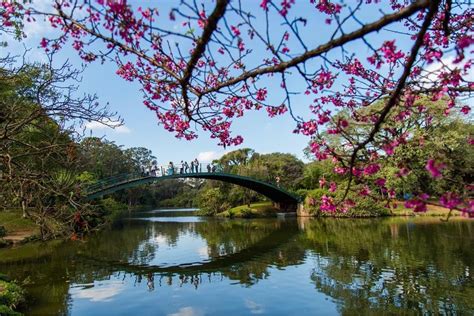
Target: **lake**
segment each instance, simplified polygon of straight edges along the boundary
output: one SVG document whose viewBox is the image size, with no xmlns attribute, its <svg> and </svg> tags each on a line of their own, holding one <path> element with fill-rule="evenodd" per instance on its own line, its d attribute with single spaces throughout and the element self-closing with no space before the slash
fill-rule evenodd
<svg viewBox="0 0 474 316">
<path fill-rule="evenodd" d="M 157 210 L 135 214 L 84 241 L 33 243 L 14 249 L 0 249 L 0 271 L 15 279 L 28 281 L 29 304 L 24 313 L 28 315 L 175 315 L 189 316 L 208 315 L 363 315 L 474 314 L 474 221 L 453 219 L 446 223 L 432 217 L 412 218 L 395 217 L 380 219 L 329 219 L 285 218 L 241 220 L 197 217 L 189 210 Z"/>
</svg>

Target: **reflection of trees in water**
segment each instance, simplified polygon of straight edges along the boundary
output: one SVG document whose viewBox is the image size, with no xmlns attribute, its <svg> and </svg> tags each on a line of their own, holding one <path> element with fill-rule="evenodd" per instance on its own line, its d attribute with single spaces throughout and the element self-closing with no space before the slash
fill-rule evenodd
<svg viewBox="0 0 474 316">
<path fill-rule="evenodd" d="M 252 260 L 231 266 L 220 271 L 225 277 L 231 280 L 239 281 L 239 283 L 249 287 L 257 283 L 261 280 L 270 277 L 272 269 L 277 268 L 281 269 L 286 267 L 303 263 L 305 256 L 305 249 L 293 240 L 290 240 L 281 246 L 266 253 L 257 256 Z"/>
<path fill-rule="evenodd" d="M 306 227 L 301 242 L 315 253 L 315 266 L 311 278 L 318 290 L 334 298 L 340 305 L 340 309 L 343 314 L 390 313 L 438 313 L 449 314 L 458 311 L 474 310 L 474 279 L 471 272 L 474 268 L 474 255 L 472 251 L 473 236 L 470 224 L 463 222 L 453 222 L 443 225 L 432 225 L 428 223 L 409 223 L 391 219 L 385 222 L 366 220 L 357 221 L 337 220 L 327 220 L 311 221 Z"/>
<path fill-rule="evenodd" d="M 167 231 L 178 228 L 182 229 L 180 234 L 195 234 L 206 241 L 211 260 L 198 265 L 189 266 L 183 265 L 172 267 L 152 267 L 136 264 L 132 261 L 119 261 L 87 256 L 82 253 L 81 258 L 85 261 L 89 260 L 91 264 L 100 263 L 98 269 L 108 265 L 112 271 L 126 271 L 134 275 L 139 275 L 143 277 L 153 271 L 155 279 L 164 273 L 188 277 L 210 273 L 217 273 L 227 279 L 237 280 L 243 284 L 252 285 L 260 279 L 267 277 L 270 265 L 280 267 L 301 263 L 304 256 L 304 249 L 294 244 L 294 237 L 298 232 L 295 221 L 289 223 L 273 221 L 258 220 L 256 221 L 215 221 L 195 223 L 168 223 L 158 226 L 160 237 L 167 238 Z M 138 248 L 147 243 L 149 238 L 138 243 Z M 80 282 L 86 283 L 91 281 L 81 279 Z M 293 241 L 293 245 L 286 245 Z"/>
<path fill-rule="evenodd" d="M 36 258 L 33 256 L 27 260 L 26 259 L 4 263 L 0 262 L 0 272 L 7 273 L 10 278 L 17 280 L 21 282 L 26 281 L 27 296 L 28 308 L 34 307 L 34 314 L 29 309 L 23 312 L 28 315 L 67 315 L 68 305 L 70 302 L 70 296 L 68 295 L 69 285 L 66 281 L 68 277 L 68 270 L 64 263 L 65 254 L 55 251 L 51 251 L 47 254 L 43 254 L 40 250 L 32 252 L 42 254 Z M 47 248 L 47 245 L 38 244 L 34 245 L 39 249 Z"/>
<path fill-rule="evenodd" d="M 170 246 L 176 246 L 179 236 L 186 232 L 193 231 L 195 223 L 176 223 L 170 222 L 165 224 L 161 223 L 147 222 L 134 220 L 124 223 L 122 229 L 111 230 L 92 237 L 85 243 L 79 247 L 80 256 L 94 258 L 99 258 L 105 261 L 118 262 L 126 262 L 136 265 L 146 265 L 155 258 L 155 255 L 158 250 L 158 240 L 163 239 Z"/>
<path fill-rule="evenodd" d="M 206 241 L 208 254 L 212 259 L 236 253 L 251 246 L 280 227 L 276 221 L 215 221 L 211 220 L 196 223 L 168 222 L 161 223 L 155 222 L 132 221 L 125 223 L 122 230 L 112 230 L 93 237 L 78 248 L 81 256 L 113 262 L 128 263 L 132 265 L 146 265 L 154 259 L 160 244 L 165 244 L 169 247 L 176 247 L 180 236 L 189 235 L 202 238 Z"/>
<path fill-rule="evenodd" d="M 205 239 L 208 247 L 208 255 L 212 258 L 223 256 L 235 253 L 247 248 L 258 242 L 273 231 L 280 229 L 281 225 L 280 223 L 275 221 L 257 220 L 250 221 L 242 220 L 223 220 L 219 221 L 209 221 L 198 223 L 195 228 L 197 233 L 203 238 Z"/>
<path fill-rule="evenodd" d="M 212 259 L 197 266 L 162 267 L 147 267 L 130 260 L 121 262 L 114 260 L 106 262 L 101 254 L 100 259 L 95 256 L 91 257 L 81 253 L 81 257 L 85 263 L 88 259 L 90 264 L 97 264 L 98 266 L 94 271 L 94 276 L 96 281 L 99 273 L 104 266 L 109 267 L 109 274 L 106 270 L 103 277 L 107 278 L 112 271 L 127 271 L 131 277 L 147 278 L 152 271 L 154 280 L 160 279 L 163 275 L 193 279 L 192 283 L 197 284 L 193 276 L 203 276 L 207 279 L 209 274 L 218 275 L 224 279 L 236 280 L 249 286 L 269 276 L 270 267 L 284 267 L 289 265 L 298 264 L 303 261 L 305 250 L 294 242 L 294 236 L 298 233 L 295 221 L 285 222 L 262 220 L 245 221 L 215 221 L 192 223 L 160 223 L 155 229 L 153 225 L 147 225 L 146 239 L 139 241 L 135 239 L 135 247 L 129 246 L 120 249 L 130 249 L 132 253 L 137 252 L 137 248 L 148 250 L 142 246 L 147 244 L 157 231 L 160 237 L 172 241 L 178 230 L 178 236 L 184 234 L 195 234 L 207 242 L 209 255 Z M 86 283 L 95 279 L 81 279 L 75 279 L 75 283 Z M 140 258 L 144 258 L 149 254 L 146 250 Z M 128 254 L 120 257 L 136 259 Z M 127 227 L 127 231 L 133 231 L 135 227 Z M 97 245 L 90 243 L 91 251 Z M 108 246 L 104 248 L 112 254 Z M 97 252 L 102 254 L 102 248 Z M 132 237 L 138 235 L 132 233 Z"/>
<path fill-rule="evenodd" d="M 474 282 L 472 274 L 474 267 L 473 238 L 472 225 L 460 222 L 437 225 L 394 219 L 386 220 L 329 220 L 300 221 L 300 232 L 294 221 L 215 221 L 192 223 L 154 223 L 132 222 L 126 223 L 123 231 L 112 231 L 92 237 L 87 243 L 64 243 L 49 255 L 43 255 L 37 259 L 0 265 L 0 271 L 7 271 L 15 278 L 21 279 L 30 274 L 33 283 L 28 289 L 38 302 L 35 308 L 45 314 L 54 310 L 66 314 L 69 297 L 69 284 L 92 284 L 96 281 L 123 280 L 144 285 L 149 292 L 159 287 L 192 287 L 199 290 L 201 285 L 233 281 L 249 287 L 271 276 L 275 269 L 280 269 L 312 260 L 314 267 L 308 281 L 313 282 L 317 290 L 333 298 L 338 303 L 341 314 L 382 314 L 459 313 L 474 310 Z M 179 269 L 171 267 L 168 271 L 152 270 L 140 264 L 147 262 L 157 250 L 150 246 L 144 246 L 157 236 L 170 245 L 175 245 L 182 234 L 194 234 L 206 240 L 209 247 L 210 262 L 204 262 L 202 266 Z M 140 247 L 143 254 L 136 251 Z"/>
</svg>

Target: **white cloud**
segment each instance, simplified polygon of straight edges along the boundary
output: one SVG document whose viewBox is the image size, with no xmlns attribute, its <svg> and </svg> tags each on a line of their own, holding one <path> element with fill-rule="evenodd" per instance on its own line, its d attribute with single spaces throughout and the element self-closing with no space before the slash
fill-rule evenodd
<svg viewBox="0 0 474 316">
<path fill-rule="evenodd" d="M 155 243 L 156 243 L 160 246 L 166 246 L 168 244 L 167 239 L 166 237 L 161 235 L 158 235 L 154 237 L 154 239 Z"/>
<path fill-rule="evenodd" d="M 86 129 L 91 130 L 112 130 L 116 133 L 123 134 L 127 134 L 131 133 L 131 131 L 128 127 L 124 125 L 120 125 L 120 123 L 110 122 L 108 121 L 100 122 L 92 121 L 94 122 L 89 122 L 85 124 Z"/>
<path fill-rule="evenodd" d="M 255 314 L 261 314 L 265 312 L 263 305 L 257 303 L 251 300 L 247 299 L 245 301 L 245 305 L 250 311 L 250 313 Z"/>
<path fill-rule="evenodd" d="M 221 158 L 221 157 L 228 152 L 225 151 L 221 152 L 211 151 L 207 151 L 205 152 L 200 152 L 197 157 L 197 159 L 201 162 L 210 162 L 213 160 Z"/>
<path fill-rule="evenodd" d="M 90 288 L 75 288 L 71 290 L 71 295 L 76 298 L 88 299 L 92 302 L 104 302 L 109 301 L 115 296 L 122 292 L 124 288 L 124 284 L 120 282 L 114 282 L 103 286 L 101 285 L 95 285 Z"/>
<path fill-rule="evenodd" d="M 209 250 L 207 246 L 204 246 L 197 249 L 198 256 L 199 254 L 201 257 L 205 257 L 207 258 L 209 254 Z"/>
<path fill-rule="evenodd" d="M 184 307 L 179 309 L 178 312 L 170 314 L 167 315 L 169 316 L 199 316 L 203 315 L 203 313 L 197 310 L 192 307 L 188 306 L 189 307 Z"/>
<path fill-rule="evenodd" d="M 25 18 L 23 30 L 27 37 L 27 40 L 38 39 L 43 37 L 47 37 L 57 30 L 51 27 L 49 21 L 44 18 L 39 16 L 35 16 L 35 21 L 28 22 Z M 48 13 L 53 11 L 53 2 L 50 0 L 33 0 L 31 7 L 40 12 L 46 12 Z"/>
</svg>

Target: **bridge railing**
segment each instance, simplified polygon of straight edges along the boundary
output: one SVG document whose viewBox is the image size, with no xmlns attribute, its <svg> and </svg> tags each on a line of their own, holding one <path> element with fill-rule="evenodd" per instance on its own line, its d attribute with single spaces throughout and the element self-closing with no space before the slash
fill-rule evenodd
<svg viewBox="0 0 474 316">
<path fill-rule="evenodd" d="M 104 188 L 106 188 L 112 185 L 115 185 L 119 183 L 132 181 L 133 180 L 137 180 L 144 177 L 143 173 L 133 173 L 121 174 L 109 177 L 105 179 L 100 180 L 88 186 L 86 189 L 87 192 L 93 192 L 98 191 Z"/>
<path fill-rule="evenodd" d="M 181 174 L 206 173 L 221 172 L 223 171 L 222 167 L 216 164 L 208 163 L 201 163 L 196 166 L 194 165 L 191 167 L 188 162 L 188 166 L 179 164 L 175 164 L 166 166 L 154 166 L 145 169 L 140 172 L 121 174 L 109 177 L 98 181 L 90 185 L 86 189 L 87 192 L 93 192 L 98 191 L 113 185 L 140 179 L 147 177 L 159 177 L 176 175 Z"/>
</svg>

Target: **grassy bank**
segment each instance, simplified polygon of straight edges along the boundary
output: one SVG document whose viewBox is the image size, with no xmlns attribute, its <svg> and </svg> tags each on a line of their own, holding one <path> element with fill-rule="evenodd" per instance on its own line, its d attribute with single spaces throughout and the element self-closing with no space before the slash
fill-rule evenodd
<svg viewBox="0 0 474 316">
<path fill-rule="evenodd" d="M 428 204 L 426 212 L 416 213 L 411 209 L 405 207 L 403 202 L 400 201 L 396 203 L 397 207 L 392 209 L 392 216 L 421 216 L 442 217 L 446 217 L 449 213 L 449 209 L 445 208 L 445 207 Z M 453 211 L 451 215 L 453 217 L 457 216 L 461 216 L 461 213 L 457 211 Z"/>
<path fill-rule="evenodd" d="M 2 238 L 8 243 L 17 243 L 22 241 L 27 238 L 30 238 L 35 235 L 39 234 L 39 228 L 32 220 L 23 218 L 21 210 L 6 210 L 4 211 L 0 211 L 0 224 L 6 231 L 6 235 Z"/>
<path fill-rule="evenodd" d="M 248 205 L 243 205 L 235 207 L 223 212 L 218 214 L 217 216 L 233 218 L 248 218 L 265 217 L 269 217 L 276 216 L 278 209 L 274 207 L 271 202 L 259 202 L 257 203 L 250 204 L 250 208 Z"/>
</svg>

